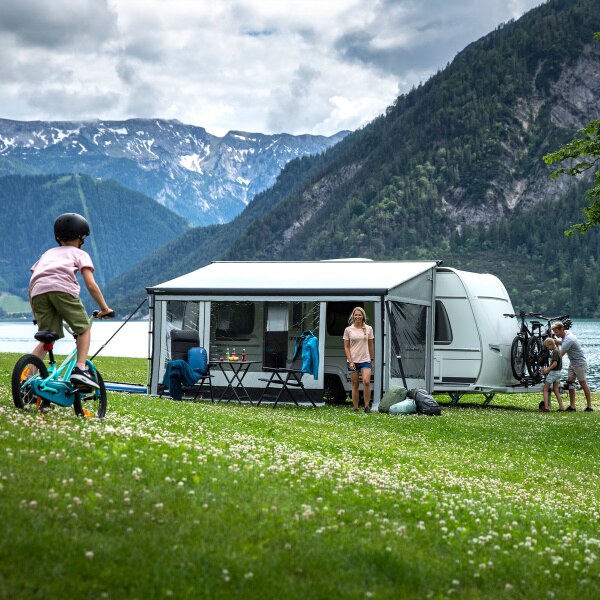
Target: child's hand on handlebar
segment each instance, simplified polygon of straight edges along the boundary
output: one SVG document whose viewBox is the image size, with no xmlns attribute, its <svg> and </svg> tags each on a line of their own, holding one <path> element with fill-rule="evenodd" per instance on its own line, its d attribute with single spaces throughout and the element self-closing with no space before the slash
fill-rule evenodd
<svg viewBox="0 0 600 600">
<path fill-rule="evenodd" d="M 108 307 L 105 308 L 99 311 L 94 311 L 94 317 L 100 319 L 106 319 L 113 318 L 115 315 L 115 311 Z"/>
</svg>

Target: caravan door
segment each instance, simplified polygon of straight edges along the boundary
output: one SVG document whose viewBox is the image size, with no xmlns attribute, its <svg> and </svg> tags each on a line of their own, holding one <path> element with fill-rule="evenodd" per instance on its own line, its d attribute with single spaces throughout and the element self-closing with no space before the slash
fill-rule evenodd
<svg viewBox="0 0 600 600">
<path fill-rule="evenodd" d="M 434 369 L 434 382 L 436 392 L 469 389 L 477 382 L 482 365 L 482 345 L 475 317 L 468 293 L 458 274 L 450 270 L 438 272 L 436 276 L 436 311 Z"/>
</svg>

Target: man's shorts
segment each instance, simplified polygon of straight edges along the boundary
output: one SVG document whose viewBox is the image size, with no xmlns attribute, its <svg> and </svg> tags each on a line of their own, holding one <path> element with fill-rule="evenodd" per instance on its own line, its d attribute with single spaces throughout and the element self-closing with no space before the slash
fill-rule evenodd
<svg viewBox="0 0 600 600">
<path fill-rule="evenodd" d="M 64 337 L 63 322 L 64 320 L 75 333 L 82 333 L 90 328 L 89 320 L 85 309 L 80 299 L 76 298 L 65 292 L 50 292 L 33 297 L 31 301 L 33 312 L 39 330 L 48 330 L 56 332 L 60 338 Z"/>
<path fill-rule="evenodd" d="M 545 381 L 547 383 L 553 383 L 557 381 L 560 381 L 561 377 L 561 371 L 559 370 L 554 370 L 549 372 L 546 376 Z"/>
<path fill-rule="evenodd" d="M 568 374 L 568 380 L 575 381 L 576 378 L 578 382 L 586 381 L 587 363 L 582 364 L 584 365 L 579 365 L 574 367 L 571 365 L 569 365 Z"/>
</svg>

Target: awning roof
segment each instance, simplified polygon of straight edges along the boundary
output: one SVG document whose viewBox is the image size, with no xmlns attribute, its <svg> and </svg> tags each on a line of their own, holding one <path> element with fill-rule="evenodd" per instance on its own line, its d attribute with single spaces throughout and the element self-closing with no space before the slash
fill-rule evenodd
<svg viewBox="0 0 600 600">
<path fill-rule="evenodd" d="M 348 260 L 275 262 L 262 261 L 214 262 L 202 268 L 161 284 L 147 288 L 149 293 L 157 294 L 198 295 L 242 295 L 246 296 L 267 295 L 273 296 L 306 295 L 381 295 L 437 266 L 438 261 L 372 261 L 361 259 Z"/>
</svg>

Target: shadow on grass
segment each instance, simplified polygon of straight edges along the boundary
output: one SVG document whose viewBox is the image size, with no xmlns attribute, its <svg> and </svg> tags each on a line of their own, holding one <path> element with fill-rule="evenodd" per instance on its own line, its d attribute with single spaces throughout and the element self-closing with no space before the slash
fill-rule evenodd
<svg viewBox="0 0 600 600">
<path fill-rule="evenodd" d="M 534 412 L 532 408 L 523 406 L 507 405 L 497 405 L 491 404 L 485 405 L 481 403 L 458 401 L 460 402 L 452 406 L 451 402 L 441 402 L 436 397 L 436 401 L 444 408 L 453 410 L 456 409 L 469 409 L 492 410 L 499 410 L 513 412 Z"/>
</svg>

